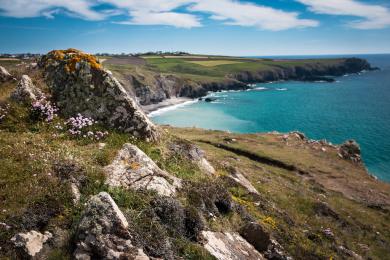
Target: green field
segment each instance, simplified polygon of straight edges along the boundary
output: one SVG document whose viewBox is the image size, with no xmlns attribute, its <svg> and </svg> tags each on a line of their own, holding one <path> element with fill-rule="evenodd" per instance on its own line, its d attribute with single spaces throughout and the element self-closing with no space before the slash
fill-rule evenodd
<svg viewBox="0 0 390 260">
<path fill-rule="evenodd" d="M 133 70 L 136 68 L 140 71 L 148 71 L 156 73 L 171 74 L 187 79 L 199 81 L 215 81 L 224 80 L 230 74 L 248 71 L 248 72 L 271 71 L 278 69 L 299 66 L 314 66 L 318 64 L 332 64 L 340 62 L 340 59 L 327 59 L 287 60 L 277 60 L 269 59 L 247 58 L 219 56 L 193 55 L 176 56 L 149 56 L 131 57 L 127 56 L 121 57 L 104 57 L 105 60 L 103 64 L 109 69 L 114 71 Z"/>
</svg>

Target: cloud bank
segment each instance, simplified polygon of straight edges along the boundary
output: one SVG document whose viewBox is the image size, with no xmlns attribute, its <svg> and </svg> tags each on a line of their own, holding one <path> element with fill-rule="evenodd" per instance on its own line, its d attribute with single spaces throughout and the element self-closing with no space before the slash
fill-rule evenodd
<svg viewBox="0 0 390 260">
<path fill-rule="evenodd" d="M 304 19 L 298 12 L 291 12 L 245 1 L 240 0 L 0 0 L 0 15 L 21 18 L 42 16 L 53 19 L 59 12 L 65 14 L 87 20 L 105 20 L 118 15 L 123 19 L 116 23 L 134 25 L 165 25 L 180 28 L 202 27 L 202 16 L 228 25 L 254 27 L 264 30 L 278 31 L 296 28 L 315 27 L 319 25 L 319 21 L 312 19 Z M 306 6 L 311 13 L 359 17 L 352 22 L 348 25 L 357 29 L 378 29 L 390 26 L 390 9 L 379 5 L 371 5 L 352 0 L 294 0 Z"/>
<path fill-rule="evenodd" d="M 350 22 L 348 25 L 354 28 L 359 29 L 381 29 L 390 26 L 390 11 L 389 9 L 379 5 L 371 5 L 360 2 L 353 0 L 296 0 L 303 4 L 308 6 L 310 11 L 320 14 L 337 15 L 359 17 L 360 19 Z"/>
</svg>

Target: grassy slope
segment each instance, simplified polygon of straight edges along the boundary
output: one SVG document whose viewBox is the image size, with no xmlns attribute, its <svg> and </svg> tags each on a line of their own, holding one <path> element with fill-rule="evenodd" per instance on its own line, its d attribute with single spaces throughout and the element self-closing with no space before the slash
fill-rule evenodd
<svg viewBox="0 0 390 260">
<path fill-rule="evenodd" d="M 325 153 L 320 149 L 316 149 L 298 140 L 290 140 L 287 145 L 279 136 L 268 134 L 256 134 L 250 135 L 234 134 L 218 131 L 208 131 L 191 128 L 167 128 L 181 137 L 195 142 L 205 150 L 210 161 L 222 170 L 224 162 L 236 167 L 248 178 L 261 194 L 259 198 L 253 198 L 240 189 L 231 190 L 236 200 L 243 205 L 261 221 L 266 223 L 272 232 L 289 251 L 298 258 L 302 258 L 307 254 L 306 258 L 313 254 L 328 258 L 335 255 L 333 243 L 346 246 L 365 257 L 371 257 L 375 259 L 390 259 L 390 218 L 389 214 L 390 196 L 390 185 L 374 180 L 367 175 L 364 168 L 338 158 L 337 153 L 329 148 Z M 258 162 L 203 142 L 210 141 L 239 149 L 292 164 L 310 174 L 303 176 L 296 172 L 283 169 Z M 332 217 L 317 215 L 315 208 L 318 201 L 326 202 L 339 215 L 338 220 Z M 382 211 L 370 208 L 370 202 L 376 202 L 382 201 L 387 204 L 387 208 Z M 335 240 L 326 238 L 321 231 L 325 228 L 331 228 L 335 235 Z M 225 138 L 234 138 L 238 141 L 228 144 L 224 141 Z M 364 244 L 368 246 L 370 250 L 365 250 Z"/>
<path fill-rule="evenodd" d="M 5 120 L 0 123 L 0 221 L 12 226 L 10 230 L 0 229 L 0 259 L 8 259 L 13 253 L 9 240 L 18 231 L 29 230 L 32 226 L 43 231 L 58 226 L 73 231 L 82 206 L 73 206 L 68 186 L 56 178 L 55 167 L 60 163 L 76 164 L 87 180 L 81 191 L 83 203 L 89 196 L 104 190 L 109 192 L 131 221 L 133 229 L 143 234 L 143 246 L 158 247 L 162 238 L 169 236 L 177 253 L 187 259 L 205 259 L 209 256 L 196 244 L 183 237 L 171 233 L 170 229 L 150 219 L 147 213 L 156 197 L 154 193 L 128 191 L 119 189 L 111 190 L 105 186 L 102 168 L 111 161 L 120 147 L 127 142 L 135 143 L 162 168 L 191 183 L 194 188 L 214 182 L 228 186 L 234 200 L 243 206 L 278 239 L 291 255 L 298 259 L 329 259 L 338 255 L 335 245 L 344 245 L 365 257 L 376 259 L 387 259 L 390 254 L 390 224 L 389 211 L 368 207 L 371 201 L 389 201 L 389 185 L 377 182 L 367 176 L 363 169 L 338 158 L 336 153 L 331 150 L 324 152 L 310 148 L 298 141 L 291 141 L 288 145 L 273 135 L 242 135 L 196 129 L 168 128 L 160 144 L 148 144 L 132 138 L 125 134 L 113 132 L 104 141 L 107 145 L 100 150 L 98 142 L 74 139 L 54 128 L 54 123 L 65 121 L 59 117 L 52 124 L 30 121 L 28 108 L 11 102 L 7 97 L 17 83 L 0 84 L 0 104 L 10 103 L 11 109 Z M 168 149 L 169 143 L 178 138 L 183 138 L 195 142 L 205 150 L 208 158 L 217 169 L 217 177 L 211 178 L 202 175 L 197 167 L 179 156 L 170 156 Z M 200 141 L 223 143 L 226 137 L 238 139 L 229 146 L 292 164 L 310 174 L 303 176 L 294 172 L 254 161 Z M 225 182 L 226 170 L 224 163 L 237 167 L 252 183 L 261 194 L 257 197 L 250 196 L 241 188 L 232 186 Z M 211 230 L 236 231 L 243 221 L 235 212 L 209 220 Z M 326 201 L 337 214 L 338 218 L 316 214 L 315 206 L 318 201 Z M 53 253 L 53 259 L 69 259 L 72 248 L 71 243 Z M 178 195 L 184 205 L 190 205 L 191 192 L 184 190 Z M 335 235 L 335 240 L 324 237 L 322 230 L 330 227 Z M 38 74 L 33 77 L 34 82 L 41 87 L 41 78 Z M 17 67 L 11 67 L 11 72 L 18 75 Z"/>
<path fill-rule="evenodd" d="M 318 60 L 314 59 L 300 60 L 280 60 L 262 59 L 244 58 L 232 57 L 195 55 L 182 57 L 178 56 L 163 57 L 159 56 L 149 56 L 141 57 L 146 61 L 146 65 L 141 66 L 137 65 L 132 65 L 131 61 L 125 65 L 118 65 L 111 62 L 109 57 L 102 57 L 107 60 L 103 62 L 105 66 L 112 70 L 117 70 L 132 69 L 137 66 L 140 70 L 148 70 L 159 73 L 174 74 L 180 77 L 197 81 L 222 81 L 226 75 L 243 71 L 257 72 L 258 71 L 271 70 L 282 67 L 300 66 L 311 65 L 319 63 L 336 63 L 340 61 L 340 59 L 324 59 Z"/>
</svg>

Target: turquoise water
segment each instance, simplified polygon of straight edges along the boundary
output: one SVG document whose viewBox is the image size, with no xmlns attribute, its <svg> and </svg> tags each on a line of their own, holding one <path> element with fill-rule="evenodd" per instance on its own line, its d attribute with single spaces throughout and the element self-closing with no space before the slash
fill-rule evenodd
<svg viewBox="0 0 390 260">
<path fill-rule="evenodd" d="M 358 56 L 366 59 L 374 66 L 381 67 L 380 71 L 367 72 L 359 75 L 350 75 L 337 78 L 337 83 L 278 82 L 277 83 L 257 84 L 255 89 L 248 91 L 211 93 L 210 95 L 218 98 L 216 102 L 208 103 L 202 101 L 178 108 L 152 117 L 153 121 L 160 124 L 168 124 L 176 126 L 194 126 L 209 129 L 217 129 L 243 133 L 278 131 L 285 132 L 296 130 L 303 132 L 309 137 L 315 139 L 326 139 L 334 143 L 341 143 L 347 139 L 356 139 L 361 146 L 364 160 L 370 172 L 383 180 L 390 181 L 390 55 L 368 55 L 366 56 Z"/>
</svg>

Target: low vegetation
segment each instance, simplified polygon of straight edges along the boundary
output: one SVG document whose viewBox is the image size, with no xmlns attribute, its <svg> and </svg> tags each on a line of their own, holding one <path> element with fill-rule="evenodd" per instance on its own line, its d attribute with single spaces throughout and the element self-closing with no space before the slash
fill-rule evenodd
<svg viewBox="0 0 390 260">
<path fill-rule="evenodd" d="M 388 259 L 390 244 L 390 185 L 375 180 L 369 176 L 363 166 L 340 158 L 336 148 L 327 143 L 311 142 L 295 134 L 286 136 L 279 134 L 256 134 L 246 135 L 190 128 L 163 127 L 161 141 L 154 143 L 146 142 L 112 129 L 81 115 L 75 115 L 71 118 L 63 118 L 58 112 L 44 104 L 35 110 L 32 104 L 22 104 L 13 101 L 8 97 L 18 82 L 12 81 L 0 85 L 0 259 L 15 259 L 16 253 L 10 239 L 16 233 L 32 230 L 57 232 L 61 230 L 67 233 L 65 242 L 58 243 L 50 254 L 48 259 L 71 259 L 75 247 L 74 237 L 84 204 L 90 196 L 105 190 L 111 195 L 129 221 L 133 242 L 150 256 L 168 259 L 214 259 L 198 242 L 198 233 L 203 230 L 239 232 L 243 225 L 249 221 L 259 224 L 282 245 L 287 253 L 296 259 L 341 259 L 351 257 L 351 251 L 367 259 Z M 105 182 L 104 167 L 110 164 L 125 143 L 133 143 L 144 152 L 162 169 L 181 179 L 183 183 L 176 199 L 163 197 L 152 191 L 108 187 Z M 214 65 L 213 69 L 199 64 L 192 64 L 183 58 L 179 63 L 175 58 L 148 59 L 146 67 L 153 69 L 175 68 L 179 64 L 199 77 L 206 71 L 217 76 L 237 66 L 272 66 L 269 60 L 249 60 L 234 64 Z M 194 143 L 205 151 L 206 156 L 216 170 L 214 175 L 206 175 L 199 166 L 182 154 L 173 152 L 172 145 L 179 142 Z M 45 91 L 48 100 L 50 92 L 42 79 L 42 72 L 7 61 L 4 65 L 18 78 L 24 73 L 28 73 L 36 86 Z M 230 178 L 235 171 L 244 175 L 259 193 L 250 192 Z M 81 202 L 75 203 L 70 187 L 69 178 L 77 179 L 80 184 Z"/>
</svg>

